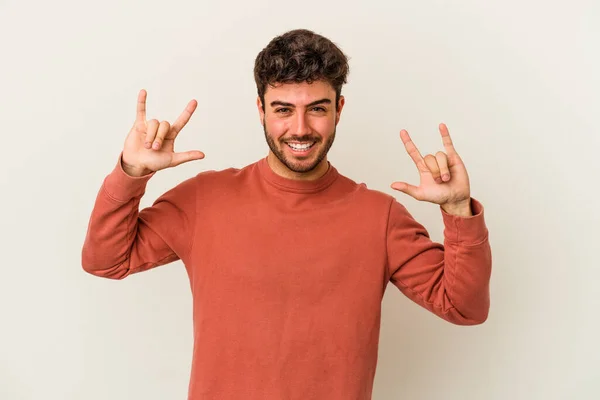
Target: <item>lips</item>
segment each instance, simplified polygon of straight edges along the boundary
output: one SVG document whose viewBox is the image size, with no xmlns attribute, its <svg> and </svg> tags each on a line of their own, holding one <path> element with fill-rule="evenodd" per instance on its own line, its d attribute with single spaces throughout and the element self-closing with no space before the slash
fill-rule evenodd
<svg viewBox="0 0 600 400">
<path fill-rule="evenodd" d="M 288 141 L 284 143 L 289 149 L 293 155 L 298 156 L 305 156 L 311 153 L 312 149 L 315 147 L 316 141 L 301 141 L 303 142 L 295 141 Z"/>
<path fill-rule="evenodd" d="M 286 143 L 292 150 L 297 151 L 306 151 L 313 147 L 316 142 L 312 141 L 313 142 L 286 142 Z"/>
</svg>

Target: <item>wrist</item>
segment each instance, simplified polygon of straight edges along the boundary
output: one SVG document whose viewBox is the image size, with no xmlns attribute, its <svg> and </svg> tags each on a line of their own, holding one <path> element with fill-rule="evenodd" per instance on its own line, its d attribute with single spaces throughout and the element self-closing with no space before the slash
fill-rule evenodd
<svg viewBox="0 0 600 400">
<path fill-rule="evenodd" d="M 471 200 L 470 198 L 459 202 L 447 203 L 441 205 L 441 208 L 447 213 L 452 215 L 464 217 L 468 217 L 473 215 L 471 207 Z"/>
<path fill-rule="evenodd" d="M 141 177 L 149 174 L 153 172 L 153 171 L 143 167 L 136 167 L 132 165 L 128 164 L 121 159 L 121 166 L 124 172 L 128 175 L 132 177 Z"/>
</svg>

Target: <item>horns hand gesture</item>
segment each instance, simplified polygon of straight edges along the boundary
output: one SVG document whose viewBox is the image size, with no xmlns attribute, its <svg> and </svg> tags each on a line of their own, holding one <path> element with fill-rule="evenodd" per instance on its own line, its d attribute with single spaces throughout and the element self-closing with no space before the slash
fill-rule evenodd
<svg viewBox="0 0 600 400">
<path fill-rule="evenodd" d="M 455 206 L 469 204 L 470 200 L 470 186 L 467 171 L 460 157 L 454 147 L 446 125 L 442 123 L 439 128 L 446 152 L 438 152 L 434 155 L 429 154 L 423 157 L 411 139 L 406 129 L 400 132 L 401 139 L 409 155 L 414 162 L 420 174 L 420 185 L 416 186 L 403 182 L 395 182 L 390 186 L 396 190 L 403 192 L 420 201 L 425 201 L 441 205 L 451 205 Z"/>
<path fill-rule="evenodd" d="M 204 158 L 204 154 L 200 151 L 174 152 L 174 141 L 180 132 L 190 119 L 197 106 L 197 102 L 193 99 L 189 102 L 186 108 L 173 124 L 166 121 L 146 120 L 146 91 L 142 89 L 139 93 L 137 103 L 137 115 L 135 122 L 126 139 L 122 157 L 123 166 L 127 173 L 139 176 L 163 169 L 176 166 L 186 162 Z"/>
</svg>

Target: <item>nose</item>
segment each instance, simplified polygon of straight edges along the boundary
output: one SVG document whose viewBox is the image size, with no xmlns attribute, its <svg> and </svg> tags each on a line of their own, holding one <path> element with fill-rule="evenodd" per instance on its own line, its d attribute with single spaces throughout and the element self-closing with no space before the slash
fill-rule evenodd
<svg viewBox="0 0 600 400">
<path fill-rule="evenodd" d="M 296 136 L 301 137 L 310 134 L 310 128 L 307 116 L 304 112 L 299 112 L 296 114 L 294 131 Z"/>
</svg>

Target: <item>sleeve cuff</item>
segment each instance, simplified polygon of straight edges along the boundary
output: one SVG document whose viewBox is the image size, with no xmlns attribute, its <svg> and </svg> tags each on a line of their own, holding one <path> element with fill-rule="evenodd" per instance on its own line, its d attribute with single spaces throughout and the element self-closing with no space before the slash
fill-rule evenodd
<svg viewBox="0 0 600 400">
<path fill-rule="evenodd" d="M 117 163 L 111 173 L 107 175 L 104 181 L 104 188 L 109 196 L 118 201 L 125 202 L 137 197 L 142 197 L 145 191 L 148 180 L 155 174 L 155 172 L 139 177 L 134 177 L 127 174 L 122 167 L 122 152 L 119 156 Z"/>
<path fill-rule="evenodd" d="M 442 213 L 444 225 L 444 236 L 447 241 L 455 242 L 477 244 L 485 240 L 488 235 L 488 230 L 485 222 L 483 205 L 477 200 L 471 197 L 471 208 L 473 215 L 468 217 L 457 216 L 447 213 L 439 206 Z"/>
</svg>

